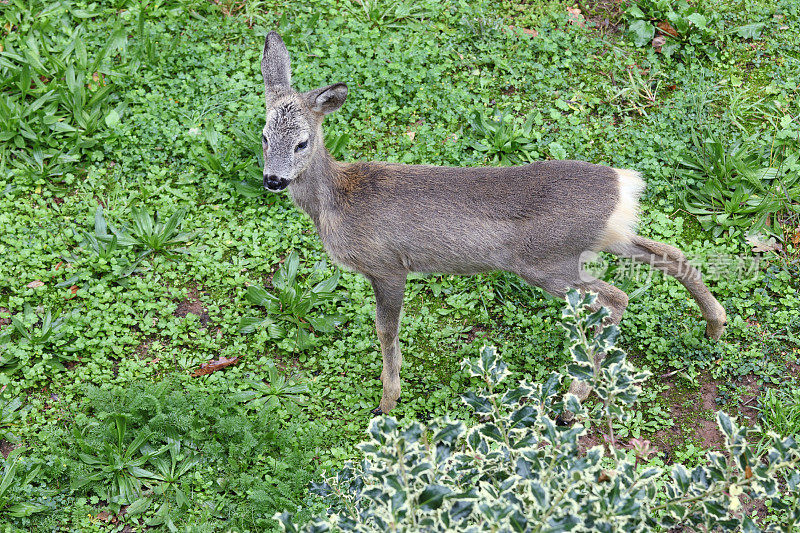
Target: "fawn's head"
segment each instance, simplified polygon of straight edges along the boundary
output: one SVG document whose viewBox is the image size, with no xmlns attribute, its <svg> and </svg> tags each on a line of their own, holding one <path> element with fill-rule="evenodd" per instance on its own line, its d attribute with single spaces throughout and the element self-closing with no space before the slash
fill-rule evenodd
<svg viewBox="0 0 800 533">
<path fill-rule="evenodd" d="M 283 190 L 307 168 L 317 152 L 325 149 L 320 126 L 324 115 L 333 112 L 343 104 L 347 93 L 346 85 L 339 83 L 302 93 L 292 90 L 291 83 L 290 60 L 287 48 L 279 35 L 273 31 L 266 36 L 261 65 L 266 93 L 266 122 L 262 132 L 262 141 L 265 165 L 263 176 L 263 185 L 268 191 L 277 192 Z"/>
</svg>

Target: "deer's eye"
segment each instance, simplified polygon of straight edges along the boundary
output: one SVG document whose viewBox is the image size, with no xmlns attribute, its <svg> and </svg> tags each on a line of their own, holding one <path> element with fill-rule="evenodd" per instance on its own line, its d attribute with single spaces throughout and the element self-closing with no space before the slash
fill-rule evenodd
<svg viewBox="0 0 800 533">
<path fill-rule="evenodd" d="M 308 141 L 303 141 L 296 146 L 294 151 L 297 152 L 304 149 L 308 146 Z"/>
</svg>

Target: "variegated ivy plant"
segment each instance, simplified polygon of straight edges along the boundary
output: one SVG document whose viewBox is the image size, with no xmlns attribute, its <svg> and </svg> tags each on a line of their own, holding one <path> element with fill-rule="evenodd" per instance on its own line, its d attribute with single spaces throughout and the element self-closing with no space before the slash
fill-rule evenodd
<svg viewBox="0 0 800 533">
<path fill-rule="evenodd" d="M 374 418 L 369 428 L 370 440 L 360 446 L 365 458 L 361 464 L 344 469 L 316 487 L 331 505 L 328 513 L 298 527 L 287 513 L 276 515 L 286 532 L 369 531 L 559 532 L 564 531 L 630 532 L 661 531 L 680 525 L 699 531 L 795 531 L 800 522 L 798 499 L 800 449 L 795 439 L 773 436 L 770 451 L 759 457 L 746 439 L 755 430 L 737 425 L 729 416 L 719 411 L 717 419 L 726 440 L 726 453 L 708 452 L 705 464 L 690 470 L 678 463 L 666 470 L 647 465 L 641 447 L 634 454 L 614 447 L 612 438 L 608 449 L 599 445 L 582 452 L 578 439 L 587 432 L 580 423 L 566 428 L 554 422 L 564 408 L 574 413 L 577 419 L 611 430 L 614 419 L 626 419 L 648 374 L 636 371 L 614 345 L 619 330 L 613 325 L 603 325 L 607 310 L 590 311 L 596 297 L 570 292 L 562 320 L 571 340 L 572 363 L 567 370 L 572 377 L 590 381 L 599 400 L 594 407 L 581 406 L 573 395 L 558 398 L 563 376 L 553 373 L 544 384 L 523 383 L 502 393 L 497 390 L 509 373 L 493 348 L 485 348 L 478 359 L 464 362 L 470 373 L 485 382 L 484 391 L 463 396 L 481 422 L 470 427 L 462 422 L 443 418 L 425 426 L 415 422 L 402 428 L 394 418 Z M 740 495 L 771 501 L 773 508 L 784 509 L 787 524 L 761 527 L 741 511 Z M 595 365 L 595 354 L 606 352 L 607 358 Z"/>
</svg>

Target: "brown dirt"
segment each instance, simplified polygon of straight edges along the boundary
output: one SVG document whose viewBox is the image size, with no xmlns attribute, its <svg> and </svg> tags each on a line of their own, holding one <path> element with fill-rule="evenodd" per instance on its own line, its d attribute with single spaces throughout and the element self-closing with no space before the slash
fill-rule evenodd
<svg viewBox="0 0 800 533">
<path fill-rule="evenodd" d="M 11 319 L 0 316 L 0 327 L 7 325 L 11 323 Z M 0 314 L 11 314 L 9 309 L 2 307 L 0 307 Z"/>
<path fill-rule="evenodd" d="M 486 338 L 487 336 L 487 331 L 485 327 L 479 326 L 473 326 L 471 330 L 467 334 L 467 343 L 472 343 L 477 337 Z"/>
<path fill-rule="evenodd" d="M 716 420 L 716 415 L 712 420 L 702 419 L 698 418 L 696 427 L 698 439 L 704 448 L 709 449 L 722 450 L 724 443 L 724 437 L 718 427 Z M 719 397 L 718 384 L 712 380 L 707 375 L 700 378 L 703 382 L 700 389 L 701 407 L 703 411 L 714 413 L 720 408 L 715 400 Z"/>
<path fill-rule="evenodd" d="M 675 425 L 658 431 L 652 435 L 651 441 L 656 451 L 665 454 L 668 463 L 674 460 L 676 450 L 683 448 L 686 442 L 691 439 L 696 440 L 705 449 L 721 450 L 724 443 L 724 438 L 718 428 L 715 416 L 711 415 L 719 409 L 715 401 L 718 396 L 718 384 L 706 376 L 700 376 L 701 387 L 699 391 L 684 391 L 678 386 L 677 380 L 672 376 L 662 378 L 662 383 L 667 387 L 660 394 L 669 406 Z"/>
<path fill-rule="evenodd" d="M 4 458 L 7 458 L 10 453 L 19 446 L 12 443 L 4 439 L 0 439 L 0 454 L 2 454 Z"/>
<path fill-rule="evenodd" d="M 786 360 L 787 370 L 791 375 L 796 377 L 800 376 L 800 361 L 796 362 L 794 361 Z M 2 319 L 0 319 L 0 324 L 2 324 Z"/>
<path fill-rule="evenodd" d="M 583 0 L 576 3 L 587 21 L 594 23 L 595 27 L 606 33 L 618 33 L 622 26 L 621 18 L 625 7 L 623 0 Z"/>
<path fill-rule="evenodd" d="M 758 524 L 763 524 L 764 519 L 766 519 L 768 511 L 763 499 L 753 499 L 744 494 L 739 497 L 742 504 L 742 514 L 745 515 L 752 516 L 754 511 L 758 519 L 756 522 Z"/>
<path fill-rule="evenodd" d="M 740 396 L 738 409 L 737 418 L 741 418 L 741 422 L 747 423 L 751 425 L 757 422 L 759 413 L 756 408 L 757 404 L 757 399 L 761 383 L 755 375 L 751 373 L 742 377 L 739 383 L 747 390 L 744 394 Z"/>
<path fill-rule="evenodd" d="M 148 338 L 138 345 L 134 350 L 136 355 L 139 360 L 143 360 L 149 358 L 149 348 L 152 343 L 154 339 Z"/>
<path fill-rule="evenodd" d="M 190 313 L 197 315 L 200 319 L 200 322 L 203 327 L 207 326 L 210 320 L 207 310 L 199 299 L 200 293 L 196 287 L 191 287 L 186 298 L 180 302 L 173 314 L 177 317 L 184 317 Z"/>
<path fill-rule="evenodd" d="M 604 445 L 605 441 L 604 436 L 600 434 L 600 432 L 595 429 L 591 429 L 583 436 L 579 438 L 579 449 L 582 454 L 589 450 L 591 448 L 598 445 Z"/>
</svg>

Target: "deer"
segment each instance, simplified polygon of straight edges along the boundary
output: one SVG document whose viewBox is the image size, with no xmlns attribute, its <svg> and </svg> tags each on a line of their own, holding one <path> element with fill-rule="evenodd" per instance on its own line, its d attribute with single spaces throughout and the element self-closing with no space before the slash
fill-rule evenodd
<svg viewBox="0 0 800 533">
<path fill-rule="evenodd" d="M 266 37 L 260 66 L 265 86 L 266 118 L 262 133 L 264 162 L 263 187 L 274 194 L 287 189 L 293 203 L 311 218 L 326 252 L 335 264 L 363 275 L 372 285 L 376 302 L 375 324 L 382 357 L 382 397 L 374 415 L 389 413 L 396 405 L 401 393 L 399 329 L 407 275 L 412 272 L 466 275 L 495 271 L 507 271 L 560 299 L 571 289 L 598 294 L 595 305 L 609 309 L 609 321 L 618 325 L 629 302 L 626 292 L 589 274 L 583 266 L 586 253 L 606 252 L 649 265 L 677 279 L 694 298 L 706 323 L 705 336 L 716 341 L 724 334 L 727 313 L 702 281 L 701 274 L 678 248 L 637 235 L 640 196 L 645 186 L 639 172 L 573 160 L 546 160 L 515 167 L 448 167 L 377 162 L 341 162 L 334 159 L 324 145 L 322 118 L 343 106 L 349 88 L 342 82 L 303 92 L 292 89 L 289 51 L 278 33 L 271 31 Z M 568 390 L 583 402 L 592 390 L 586 382 L 573 381 Z"/>
</svg>

